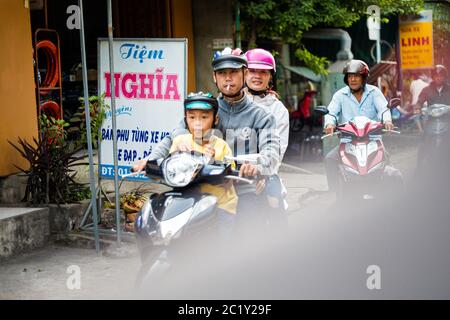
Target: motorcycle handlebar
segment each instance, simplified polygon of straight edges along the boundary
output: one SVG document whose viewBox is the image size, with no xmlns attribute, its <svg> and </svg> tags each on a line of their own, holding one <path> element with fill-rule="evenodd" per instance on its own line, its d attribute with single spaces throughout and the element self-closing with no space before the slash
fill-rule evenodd
<svg viewBox="0 0 450 320">
<path fill-rule="evenodd" d="M 120 179 L 124 179 L 128 177 L 136 176 L 141 174 L 145 174 L 146 173 L 145 170 L 139 171 L 134 172 L 133 169 L 130 169 L 131 173 L 119 176 L 122 178 Z"/>
<path fill-rule="evenodd" d="M 333 133 L 327 134 L 322 136 L 321 138 L 322 140 L 328 137 L 338 135 L 339 133 L 339 131 L 334 131 Z"/>
<path fill-rule="evenodd" d="M 226 178 L 226 179 L 239 181 L 242 182 L 249 184 L 253 184 L 254 182 L 254 180 L 252 180 L 245 178 L 240 177 L 232 175 L 228 175 L 224 177 Z"/>
<path fill-rule="evenodd" d="M 229 173 L 229 175 L 225 176 L 226 179 L 238 181 L 243 182 L 248 184 L 252 184 L 254 183 L 256 179 L 251 179 L 240 177 L 239 176 L 239 170 L 233 169 L 231 169 Z"/>
<path fill-rule="evenodd" d="M 401 132 L 400 131 L 392 130 L 382 129 L 382 132 L 391 133 L 401 134 Z"/>
</svg>

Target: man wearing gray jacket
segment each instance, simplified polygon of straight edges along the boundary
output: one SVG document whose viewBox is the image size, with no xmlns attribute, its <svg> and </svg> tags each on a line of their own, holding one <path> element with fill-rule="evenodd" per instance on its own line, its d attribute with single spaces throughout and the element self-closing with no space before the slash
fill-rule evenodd
<svg viewBox="0 0 450 320">
<path fill-rule="evenodd" d="M 260 157 L 257 165 L 245 163 L 240 166 L 240 176 L 249 177 L 256 177 L 260 175 L 270 175 L 275 174 L 280 162 L 280 138 L 276 128 L 275 117 L 254 103 L 244 92 L 245 77 L 247 70 L 247 60 L 240 49 L 232 50 L 228 48 L 221 53 L 217 52 L 212 63 L 213 71 L 213 78 L 220 93 L 218 98 L 219 108 L 219 123 L 217 127 L 225 140 L 233 151 L 234 156 L 259 153 Z M 247 218 L 246 216 L 260 213 L 257 207 L 265 208 L 267 200 L 254 185 L 236 184 L 236 190 L 239 196 L 238 219 L 244 218 L 251 220 L 255 219 L 261 221 L 256 216 Z M 156 147 L 149 158 L 155 159 L 167 156 L 173 139 L 176 135 L 187 132 L 182 121 L 179 128 L 175 129 L 170 135 L 165 137 Z M 140 161 L 133 166 L 133 171 L 143 169 L 145 162 Z"/>
</svg>

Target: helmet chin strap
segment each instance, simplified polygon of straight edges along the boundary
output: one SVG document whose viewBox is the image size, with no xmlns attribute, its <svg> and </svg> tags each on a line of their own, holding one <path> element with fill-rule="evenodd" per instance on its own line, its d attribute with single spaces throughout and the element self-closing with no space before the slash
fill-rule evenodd
<svg viewBox="0 0 450 320">
<path fill-rule="evenodd" d="M 253 95 L 264 96 L 267 94 L 268 90 L 268 89 L 258 91 L 256 90 L 251 89 L 250 87 L 247 87 L 249 92 Z"/>
</svg>

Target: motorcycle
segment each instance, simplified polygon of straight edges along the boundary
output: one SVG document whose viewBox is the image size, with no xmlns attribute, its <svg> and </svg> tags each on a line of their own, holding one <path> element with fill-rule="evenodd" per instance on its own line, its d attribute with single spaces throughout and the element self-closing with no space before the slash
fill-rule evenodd
<svg viewBox="0 0 450 320">
<path fill-rule="evenodd" d="M 306 122 L 310 117 L 310 105 L 312 100 L 317 92 L 315 91 L 306 91 L 304 97 L 298 104 L 296 109 L 290 113 L 290 128 L 292 132 L 300 132 L 303 128 Z"/>
<path fill-rule="evenodd" d="M 204 253 L 205 248 L 204 244 L 210 245 L 215 239 L 217 221 L 217 199 L 214 195 L 200 192 L 198 185 L 202 182 L 216 185 L 221 184 L 229 180 L 234 180 L 244 183 L 253 184 L 254 180 L 238 177 L 238 170 L 233 170 L 230 161 L 242 162 L 240 161 L 252 162 L 257 161 L 257 155 L 250 155 L 226 158 L 224 163 L 209 164 L 210 160 L 203 155 L 195 152 L 178 152 L 170 155 L 163 159 L 149 160 L 146 165 L 145 172 L 147 176 L 153 180 L 171 187 L 170 191 L 152 194 L 149 199 L 143 206 L 136 219 L 135 228 L 137 246 L 141 256 L 142 266 L 137 278 L 137 286 L 148 277 L 161 280 L 167 271 L 178 265 L 183 265 L 178 261 L 194 261 Z"/>
<path fill-rule="evenodd" d="M 436 153 L 438 151 L 446 147 L 448 148 L 448 134 L 450 122 L 450 106 L 442 104 L 434 104 L 429 106 L 428 106 L 421 109 L 421 115 L 424 122 L 424 131 L 423 140 L 419 148 L 418 155 L 418 162 L 419 170 L 424 164 L 429 164 L 432 159 L 437 160 L 438 157 L 433 157 Z"/>
<path fill-rule="evenodd" d="M 377 198 L 386 188 L 388 183 L 394 183 L 396 188 L 402 184 L 402 180 L 400 171 L 392 167 L 389 162 L 381 136 L 383 133 L 390 132 L 399 134 L 401 132 L 390 130 L 390 131 L 383 129 L 383 121 L 375 121 L 363 116 L 357 116 L 347 122 L 337 125 L 335 132 L 322 136 L 322 140 L 328 137 L 336 135 L 340 137 L 339 154 L 337 197 L 338 201 L 353 201 L 358 199 L 369 200 Z M 330 113 L 325 106 L 317 106 L 314 111 L 322 116 L 329 114 L 335 118 L 337 124 L 339 122 L 336 116 Z M 394 103 L 390 103 L 389 107 L 382 115 L 382 120 L 385 112 L 389 112 L 394 107 Z"/>
</svg>

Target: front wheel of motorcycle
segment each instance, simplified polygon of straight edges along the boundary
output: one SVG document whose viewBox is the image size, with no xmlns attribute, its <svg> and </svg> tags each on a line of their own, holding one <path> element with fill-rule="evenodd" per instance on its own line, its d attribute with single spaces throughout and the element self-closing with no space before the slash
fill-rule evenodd
<svg viewBox="0 0 450 320">
<path fill-rule="evenodd" d="M 170 266 L 167 260 L 167 251 L 160 247 L 153 247 L 151 251 L 141 252 L 141 260 L 142 264 L 137 274 L 135 282 L 135 287 L 138 288 L 142 287 L 143 284 L 149 283 L 155 280 L 161 279 L 165 272 L 168 268 Z"/>
<path fill-rule="evenodd" d="M 346 199 L 346 185 L 343 177 L 342 174 L 339 174 L 338 178 L 338 182 L 336 188 L 336 202 L 339 208 L 340 207 L 344 205 L 345 205 Z"/>
</svg>

